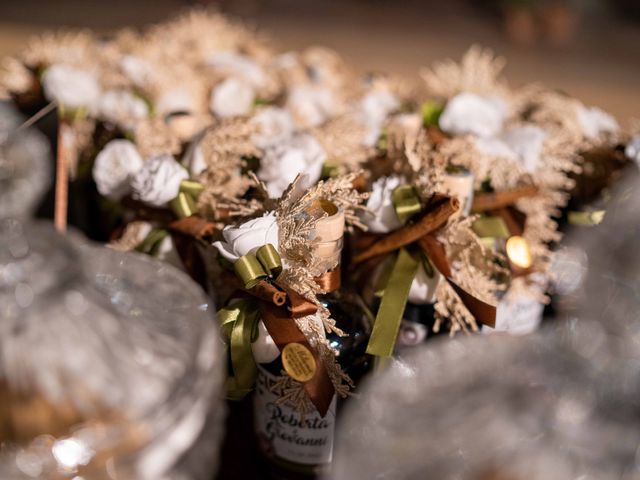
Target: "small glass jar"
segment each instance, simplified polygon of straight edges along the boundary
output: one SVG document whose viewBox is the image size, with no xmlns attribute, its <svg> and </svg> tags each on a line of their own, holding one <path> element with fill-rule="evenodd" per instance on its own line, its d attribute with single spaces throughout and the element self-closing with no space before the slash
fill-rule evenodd
<svg viewBox="0 0 640 480">
<path fill-rule="evenodd" d="M 212 317 L 213 304 L 184 273 L 142 254 L 125 254 L 57 234 L 48 224 L 26 224 L 7 218 L 0 220 L 0 412 L 0 478 L 109 480 L 210 479 L 215 470 L 224 414 L 221 392 L 224 374 L 223 347 Z"/>
</svg>

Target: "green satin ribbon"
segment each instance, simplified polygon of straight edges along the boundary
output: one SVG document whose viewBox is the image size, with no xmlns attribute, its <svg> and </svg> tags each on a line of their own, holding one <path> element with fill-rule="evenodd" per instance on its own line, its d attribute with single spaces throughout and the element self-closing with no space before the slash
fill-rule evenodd
<svg viewBox="0 0 640 480">
<path fill-rule="evenodd" d="M 167 230 L 159 228 L 153 228 L 149 233 L 135 248 L 136 251 L 153 256 L 155 256 L 158 254 L 160 246 L 162 242 L 169 234 Z"/>
<path fill-rule="evenodd" d="M 255 254 L 247 254 L 239 258 L 233 265 L 234 270 L 242 282 L 246 290 L 252 288 L 262 280 L 270 277 L 275 279 L 282 272 L 282 265 L 280 255 L 272 244 L 266 244 L 258 249 Z"/>
<path fill-rule="evenodd" d="M 579 226 L 594 226 L 599 224 L 603 221 L 605 214 L 605 210 L 597 210 L 595 211 L 570 211 L 568 215 L 568 220 L 569 224 Z"/>
<path fill-rule="evenodd" d="M 195 201 L 192 196 L 184 192 L 179 192 L 177 197 L 169 203 L 170 207 L 179 218 L 185 218 L 191 216 L 197 212 L 197 207 Z"/>
<path fill-rule="evenodd" d="M 391 195 L 392 201 L 397 217 L 403 225 L 415 215 L 421 212 L 422 208 L 418 194 L 413 186 L 409 185 L 401 185 L 393 190 Z"/>
<path fill-rule="evenodd" d="M 330 162 L 326 162 L 322 165 L 321 174 L 321 178 L 323 179 L 327 179 L 332 178 L 338 175 L 339 173 L 338 166 L 335 164 Z"/>
<path fill-rule="evenodd" d="M 197 200 L 204 187 L 201 183 L 191 180 L 183 180 L 180 184 L 178 196 L 168 203 L 169 205 L 176 215 L 180 218 L 186 218 L 198 212 L 197 204 Z"/>
<path fill-rule="evenodd" d="M 253 301 L 246 299 L 242 299 L 218 311 L 218 320 L 222 331 L 228 340 L 233 375 L 229 376 L 226 383 L 228 399 L 239 400 L 252 390 L 257 374 L 257 367 L 252 352 L 251 345 L 258 337 L 259 310 Z"/>
<path fill-rule="evenodd" d="M 369 354 L 383 357 L 392 355 L 411 285 L 417 271 L 419 263 L 403 247 L 399 253 L 392 270 L 380 305 L 366 351 Z"/>
<path fill-rule="evenodd" d="M 497 238 L 504 239 L 508 238 L 511 236 L 508 228 L 503 218 L 496 216 L 488 216 L 479 218 L 472 223 L 472 228 L 478 237 L 483 238 L 489 237 L 493 239 Z"/>
<path fill-rule="evenodd" d="M 421 107 L 421 111 L 423 123 L 424 127 L 433 125 L 437 126 L 441 115 L 444 109 L 443 105 L 434 101 L 428 101 L 423 103 Z"/>
<path fill-rule="evenodd" d="M 190 195 L 196 200 L 200 194 L 204 190 L 204 186 L 200 183 L 196 181 L 192 180 L 183 180 L 180 185 L 180 191 Z"/>
</svg>

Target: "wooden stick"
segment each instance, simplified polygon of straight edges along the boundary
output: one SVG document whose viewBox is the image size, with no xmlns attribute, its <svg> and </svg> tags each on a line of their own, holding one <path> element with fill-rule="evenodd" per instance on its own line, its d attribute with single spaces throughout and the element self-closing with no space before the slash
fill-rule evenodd
<svg viewBox="0 0 640 480">
<path fill-rule="evenodd" d="M 472 206 L 471 211 L 475 213 L 493 210 L 508 206 L 514 203 L 518 200 L 525 197 L 535 196 L 539 190 L 537 186 L 533 185 L 527 185 L 508 190 L 490 193 L 479 193 L 475 195 Z"/>
<path fill-rule="evenodd" d="M 355 265 L 371 258 L 391 252 L 403 246 L 410 244 L 424 236 L 437 230 L 446 224 L 450 216 L 460 209 L 459 201 L 455 198 L 448 198 L 445 202 L 441 203 L 415 223 L 402 228 L 386 235 L 367 249 L 355 256 L 352 261 Z"/>
<path fill-rule="evenodd" d="M 64 121 L 60 120 L 58 130 L 56 169 L 55 196 L 54 215 L 54 224 L 56 229 L 61 232 L 66 232 L 67 228 L 68 200 L 68 149 L 65 144 L 67 135 L 66 129 L 70 127 Z"/>
</svg>

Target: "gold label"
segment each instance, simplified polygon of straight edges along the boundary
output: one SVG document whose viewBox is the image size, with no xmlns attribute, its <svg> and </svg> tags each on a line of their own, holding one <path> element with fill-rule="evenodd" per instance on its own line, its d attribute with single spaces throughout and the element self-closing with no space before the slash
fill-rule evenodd
<svg viewBox="0 0 640 480">
<path fill-rule="evenodd" d="M 283 366 L 287 374 L 295 380 L 301 382 L 306 382 L 312 379 L 316 370 L 316 362 L 310 350 L 302 344 L 293 342 L 286 345 L 282 351 L 282 360 Z"/>
</svg>

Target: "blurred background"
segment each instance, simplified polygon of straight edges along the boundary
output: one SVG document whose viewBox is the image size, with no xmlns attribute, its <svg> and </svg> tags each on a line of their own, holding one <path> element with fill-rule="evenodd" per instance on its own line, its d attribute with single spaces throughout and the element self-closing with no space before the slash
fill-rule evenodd
<svg viewBox="0 0 640 480">
<path fill-rule="evenodd" d="M 126 25 L 138 26 L 164 19 L 186 8 L 199 5 L 212 6 L 254 25 L 272 37 L 274 45 L 281 50 L 297 49 L 318 43 L 337 49 L 359 72 L 384 71 L 405 75 L 419 82 L 418 69 L 436 60 L 451 57 L 458 59 L 471 44 L 478 43 L 489 47 L 508 58 L 507 77 L 514 86 L 537 80 L 565 91 L 589 104 L 595 104 L 613 113 L 625 126 L 630 117 L 640 118 L 640 0 L 273 0 L 0 0 L 0 56 L 18 52 L 28 37 L 48 29 L 63 27 L 88 27 L 104 33 Z"/>
</svg>

